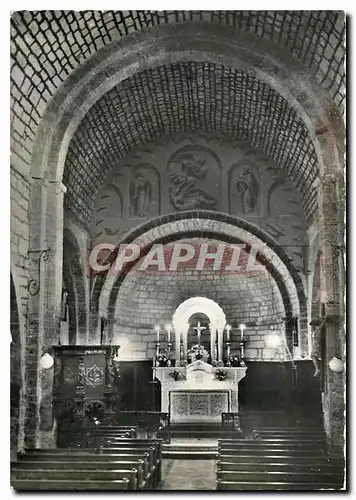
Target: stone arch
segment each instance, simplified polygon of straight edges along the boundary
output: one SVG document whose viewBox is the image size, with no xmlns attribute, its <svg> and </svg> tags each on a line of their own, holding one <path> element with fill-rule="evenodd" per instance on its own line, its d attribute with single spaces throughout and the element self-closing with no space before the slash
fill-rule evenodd
<svg viewBox="0 0 356 500">
<path fill-rule="evenodd" d="M 179 305 L 173 315 L 172 323 L 175 331 L 183 331 L 191 316 L 196 313 L 204 313 L 209 319 L 211 324 L 217 325 L 217 327 L 221 328 L 225 327 L 226 321 L 225 313 L 219 305 L 214 301 L 205 297 L 200 297 L 196 296 L 188 299 Z"/>
<path fill-rule="evenodd" d="M 276 283 L 282 298 L 286 320 L 286 334 L 287 340 L 290 350 L 292 350 L 292 339 L 291 322 L 293 315 L 293 304 L 289 295 L 289 291 L 281 275 L 274 265 L 270 263 L 267 258 L 262 255 L 258 257 L 259 262 L 265 267 L 268 273 Z M 210 231 L 205 231 L 202 233 L 199 231 L 190 231 L 185 230 L 184 232 L 177 232 L 172 235 L 158 239 L 144 247 L 141 259 L 152 248 L 153 244 L 165 244 L 169 242 L 177 241 L 183 238 L 188 238 L 201 236 L 218 240 L 235 244 L 241 244 L 245 242 L 241 239 Z M 112 289 L 112 294 L 109 296 L 108 309 L 102 313 L 108 318 L 109 335 L 112 336 L 112 332 L 113 320 L 115 312 L 115 305 L 119 290 L 128 274 L 133 266 L 128 266 L 124 271 L 117 279 Z M 294 315 L 299 310 L 294 303 Z"/>
<path fill-rule="evenodd" d="M 134 242 L 147 249 L 155 243 L 163 243 L 194 235 L 207 236 L 226 241 L 240 243 L 257 243 L 262 250 L 260 257 L 260 261 L 275 280 L 281 292 L 286 313 L 286 317 L 290 319 L 294 315 L 299 316 L 300 334 L 303 352 L 307 352 L 307 305 L 304 284 L 299 274 L 293 265 L 286 252 L 267 234 L 255 226 L 241 219 L 216 212 L 202 211 L 183 212 L 160 217 L 153 220 L 137 228 L 124 238 L 121 243 L 130 243 Z M 99 309 L 102 314 L 108 317 L 108 327 L 112 329 L 112 322 L 118 290 L 134 263 L 129 263 L 118 276 L 108 274 L 103 289 L 105 299 L 101 298 L 99 305 Z M 291 343 L 291 324 L 287 328 L 287 338 Z M 220 222 L 220 227 L 215 225 Z M 261 255 L 267 251 L 267 255 Z M 294 295 L 295 300 L 291 301 Z"/>
<path fill-rule="evenodd" d="M 165 232 L 169 224 L 173 224 L 171 230 L 177 232 L 183 233 L 187 229 L 189 225 L 194 225 L 192 218 L 205 223 L 204 229 L 199 228 L 199 222 L 197 222 L 194 230 L 203 232 L 216 230 L 216 222 L 225 225 L 224 229 L 227 230 L 230 225 L 233 233 L 238 229 L 247 233 L 253 238 L 257 238 L 256 242 L 260 241 L 267 245 L 283 263 L 286 268 L 293 279 L 294 286 L 297 291 L 302 309 L 305 302 L 305 289 L 303 281 L 298 271 L 293 264 L 287 252 L 282 248 L 278 244 L 275 240 L 264 231 L 243 219 L 225 214 L 206 210 L 196 210 L 165 215 L 151 220 L 139 226 L 129 233 L 121 240 L 120 244 L 130 243 L 135 242 L 140 244 L 147 235 L 151 233 L 155 241 L 170 234 Z M 229 235 L 226 231 L 225 234 L 228 239 Z M 102 279 L 100 283 L 105 283 Z"/>
</svg>

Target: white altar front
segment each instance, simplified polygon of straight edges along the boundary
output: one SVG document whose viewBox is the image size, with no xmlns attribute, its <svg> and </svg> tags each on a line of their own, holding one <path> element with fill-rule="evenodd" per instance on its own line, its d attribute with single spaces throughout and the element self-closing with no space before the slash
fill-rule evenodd
<svg viewBox="0 0 356 500">
<path fill-rule="evenodd" d="M 172 367 L 154 367 L 154 376 L 161 382 L 161 411 L 170 414 L 170 423 L 205 422 L 221 422 L 221 412 L 238 412 L 238 385 L 240 380 L 245 377 L 247 367 L 214 367 L 200 359 L 186 366 Z M 221 375 L 222 371 L 226 376 L 225 380 L 218 380 L 217 373 Z"/>
</svg>

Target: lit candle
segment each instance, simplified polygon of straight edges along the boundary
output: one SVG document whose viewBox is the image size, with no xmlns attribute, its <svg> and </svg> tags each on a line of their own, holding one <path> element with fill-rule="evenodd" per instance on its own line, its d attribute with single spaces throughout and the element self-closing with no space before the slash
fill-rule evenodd
<svg viewBox="0 0 356 500">
<path fill-rule="evenodd" d="M 160 329 L 159 325 L 156 325 L 155 327 L 155 331 L 157 335 L 157 343 L 159 343 L 159 337 Z"/>
<path fill-rule="evenodd" d="M 230 337 L 231 325 L 227 324 L 226 326 L 227 336 L 227 341 L 230 341 Z"/>
<path fill-rule="evenodd" d="M 170 343 L 171 339 L 171 325 L 166 325 L 166 329 L 168 336 L 168 343 Z"/>
<path fill-rule="evenodd" d="M 246 325 L 245 324 L 241 324 L 240 323 L 239 328 L 241 332 L 241 340 L 242 342 L 243 338 L 244 331 L 246 327 Z"/>
</svg>

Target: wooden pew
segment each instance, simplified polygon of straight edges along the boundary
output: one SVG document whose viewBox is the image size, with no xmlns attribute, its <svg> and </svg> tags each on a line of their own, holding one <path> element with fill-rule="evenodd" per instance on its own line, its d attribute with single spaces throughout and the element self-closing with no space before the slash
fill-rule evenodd
<svg viewBox="0 0 356 500">
<path fill-rule="evenodd" d="M 145 488 L 147 483 L 147 479 L 145 476 L 145 465 L 144 460 L 126 461 L 89 462 L 71 461 L 65 462 L 59 461 L 50 461 L 42 459 L 44 461 L 37 461 L 39 460 L 32 461 L 28 460 L 19 462 L 15 462 L 11 464 L 11 470 L 15 471 L 19 470 L 24 471 L 40 470 L 43 471 L 47 470 L 66 471 L 70 470 L 83 471 L 81 470 L 90 471 L 105 471 L 128 470 L 137 469 L 137 482 L 139 488 Z"/>
<path fill-rule="evenodd" d="M 148 447 L 140 449 L 135 447 L 120 447 L 118 448 L 107 448 L 91 449 L 87 448 L 61 449 L 38 449 L 28 450 L 25 455 L 19 454 L 18 457 L 18 461 L 25 460 L 31 457 L 31 460 L 46 457 L 47 457 L 51 460 L 66 461 L 93 461 L 126 460 L 143 459 L 145 462 L 145 473 L 147 477 L 154 473 L 156 465 L 155 460 L 155 449 L 152 447 Z"/>
<path fill-rule="evenodd" d="M 272 452 L 268 454 L 264 455 L 256 454 L 246 454 L 241 451 L 241 454 L 231 453 L 232 452 L 227 453 L 225 452 L 218 454 L 218 459 L 223 462 L 246 463 L 262 463 L 267 461 L 270 462 L 279 462 L 282 458 L 282 460 L 291 464 L 309 463 L 311 464 L 320 462 L 320 460 L 327 459 L 327 456 L 315 455 L 311 455 L 307 457 L 288 454 L 284 455 L 277 455 Z"/>
<path fill-rule="evenodd" d="M 129 479 L 129 489 L 132 490 L 145 489 L 145 482 L 143 481 L 139 484 L 138 470 L 134 468 L 126 470 L 122 468 L 108 471 L 106 470 L 89 470 L 73 468 L 65 470 L 51 469 L 36 469 L 32 470 L 24 469 L 20 469 L 16 467 L 11 471 L 11 475 L 14 481 L 19 480 L 55 480 L 59 481 L 64 480 L 68 480 L 75 481 L 79 483 L 82 481 L 112 481 L 122 479 Z"/>
<path fill-rule="evenodd" d="M 299 483 L 277 482 L 260 483 L 254 482 L 238 482 L 217 480 L 217 490 L 220 491 L 274 491 L 278 490 L 297 491 L 331 490 L 339 489 L 343 486 L 337 486 L 333 483 Z"/>
<path fill-rule="evenodd" d="M 120 449 L 121 447 L 132 446 L 138 449 L 145 449 L 148 447 L 154 449 L 154 461 L 156 465 L 156 475 L 157 485 L 161 480 L 162 458 L 162 446 L 163 440 L 159 439 L 131 439 L 127 440 L 123 439 L 109 439 L 106 443 L 104 447 L 100 447 L 103 452 L 108 449 Z"/>
<path fill-rule="evenodd" d="M 140 445 L 134 447 L 122 446 L 115 448 L 85 449 L 87 448 L 61 449 L 38 449 L 28 450 L 26 454 L 18 454 L 18 462 L 29 460 L 34 461 L 41 461 L 44 457 L 51 461 L 79 462 L 77 461 L 90 462 L 126 461 L 143 459 L 144 465 L 144 474 L 148 487 L 156 487 L 161 480 L 161 448 L 147 445 Z"/>
<path fill-rule="evenodd" d="M 103 428 L 99 426 L 97 427 L 90 427 L 77 429 L 69 428 L 66 430 L 61 429 L 61 436 L 58 440 L 57 446 L 60 448 L 66 448 L 75 446 L 88 447 L 96 447 L 100 446 L 102 439 L 105 439 L 109 436 L 114 437 L 118 437 L 126 439 L 131 438 L 137 438 L 138 428 L 134 426 L 114 426 L 107 428 Z"/>
<path fill-rule="evenodd" d="M 219 459 L 216 463 L 216 470 L 233 471 L 255 471 L 276 472 L 280 471 L 293 472 L 318 472 L 322 470 L 326 472 L 328 471 L 343 474 L 344 467 L 340 462 L 331 463 L 324 461 L 305 463 L 302 459 L 300 464 L 295 464 L 287 463 L 283 460 L 278 462 L 266 462 L 248 463 L 224 462 Z"/>
<path fill-rule="evenodd" d="M 109 462 L 114 461 L 119 462 L 144 460 L 144 472 L 145 478 L 150 478 L 151 474 L 149 460 L 149 454 L 145 452 L 137 452 L 135 453 L 125 453 L 106 455 L 99 455 L 85 454 L 77 455 L 71 454 L 67 455 L 57 454 L 56 453 L 43 455 L 41 454 L 19 455 L 18 458 L 17 463 L 28 461 L 34 461 L 41 462 L 47 459 L 48 461 L 65 462 L 81 462 L 85 463 L 92 462 Z"/>
<path fill-rule="evenodd" d="M 96 491 L 129 491 L 129 479 L 124 479 L 108 481 L 91 481 L 89 480 L 85 481 L 61 480 L 15 479 L 11 481 L 12 487 L 17 491 Z"/>
<path fill-rule="evenodd" d="M 280 440 L 245 440 L 227 441 L 219 441 L 218 444 L 219 449 L 236 449 L 240 450 L 247 449 L 255 449 L 257 450 L 263 448 L 286 450 L 291 449 L 301 449 L 305 450 L 316 449 L 325 449 L 325 442 L 314 442 L 314 443 L 298 441 Z"/>
<path fill-rule="evenodd" d="M 245 471 L 237 470 L 233 471 L 217 470 L 217 479 L 222 481 L 231 482 L 258 482 L 256 483 L 271 482 L 306 483 L 310 483 L 317 482 L 331 484 L 338 484 L 340 481 L 340 475 L 332 472 L 297 472 L 275 471 L 271 472 Z"/>
<path fill-rule="evenodd" d="M 280 457 L 288 455 L 288 456 L 303 457 L 321 457 L 325 456 L 325 449 L 307 449 L 309 450 L 285 448 L 284 449 L 276 448 L 269 448 L 265 447 L 256 449 L 257 448 L 249 448 L 239 449 L 232 447 L 224 447 L 219 449 L 219 453 L 232 455 L 234 454 L 238 456 L 261 456 L 262 453 L 265 456 L 271 456 Z"/>
</svg>

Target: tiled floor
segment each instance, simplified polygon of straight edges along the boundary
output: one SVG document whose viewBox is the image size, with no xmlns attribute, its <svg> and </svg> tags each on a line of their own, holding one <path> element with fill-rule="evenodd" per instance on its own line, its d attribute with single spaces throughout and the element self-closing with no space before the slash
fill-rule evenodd
<svg viewBox="0 0 356 500">
<path fill-rule="evenodd" d="M 215 483 L 216 479 L 215 474 L 215 460 L 162 460 L 162 476 L 163 480 L 161 490 L 169 490 L 173 491 L 177 490 L 194 491 L 202 490 L 209 491 L 215 490 Z"/>
</svg>

